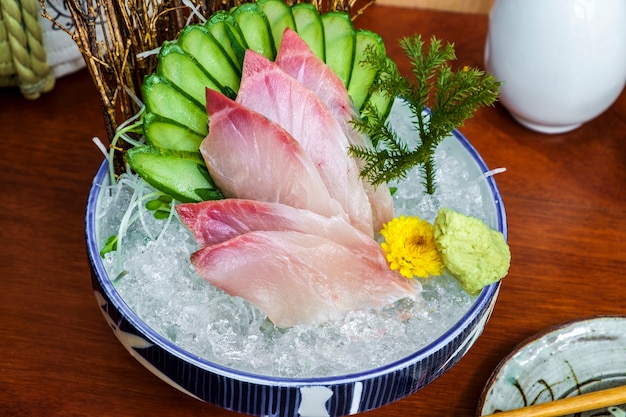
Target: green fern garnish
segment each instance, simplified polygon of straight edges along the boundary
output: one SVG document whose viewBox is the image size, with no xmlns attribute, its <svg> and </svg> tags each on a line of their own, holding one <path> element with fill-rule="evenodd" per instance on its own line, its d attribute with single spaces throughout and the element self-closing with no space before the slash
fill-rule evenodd
<svg viewBox="0 0 626 417">
<path fill-rule="evenodd" d="M 497 98 L 501 83 L 491 74 L 467 66 L 455 72 L 450 68 L 449 61 L 456 59 L 454 46 L 449 43 L 443 46 L 441 41 L 433 37 L 426 51 L 420 35 L 410 38 L 403 38 L 399 43 L 411 63 L 414 80 L 402 76 L 394 64 L 376 54 L 373 48 L 366 51 L 362 65 L 368 65 L 377 70 L 378 75 L 369 92 L 378 92 L 391 97 L 400 97 L 406 102 L 413 115 L 411 121 L 420 137 L 418 144 L 412 148 L 402 141 L 388 122 L 382 119 L 376 109 L 368 105 L 362 110 L 360 119 L 355 119 L 354 124 L 357 129 L 371 138 L 373 148 L 351 146 L 350 154 L 365 161 L 360 174 L 375 185 L 406 178 L 407 173 L 416 166 L 421 165 L 426 192 L 432 194 L 435 190 L 435 178 L 434 153 L 438 144 L 455 129 L 459 127 L 481 107 L 493 105 Z"/>
</svg>

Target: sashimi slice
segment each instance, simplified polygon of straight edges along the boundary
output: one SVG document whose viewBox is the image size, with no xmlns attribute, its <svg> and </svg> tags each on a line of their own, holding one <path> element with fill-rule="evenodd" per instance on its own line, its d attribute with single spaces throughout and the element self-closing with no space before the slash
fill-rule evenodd
<svg viewBox="0 0 626 417">
<path fill-rule="evenodd" d="M 231 197 L 282 203 L 298 208 L 307 209 L 325 216 L 346 216 L 345 212 L 337 201 L 331 198 L 326 187 L 314 165 L 298 143 L 282 128 L 261 115 L 244 107 L 215 90 L 207 89 L 207 109 L 209 117 L 209 133 L 201 144 L 200 149 L 212 179 L 226 197 Z"/>
<path fill-rule="evenodd" d="M 351 122 L 357 115 L 347 90 L 342 82 L 332 69 L 314 54 L 306 42 L 294 31 L 286 28 L 275 62 L 283 70 L 315 93 L 330 110 L 339 122 L 350 144 L 357 146 L 371 146 L 369 139 L 355 129 Z M 374 187 L 368 180 L 362 180 L 370 202 L 372 211 L 374 228 L 377 232 L 382 229 L 383 224 L 391 220 L 394 216 L 393 202 L 388 188 L 385 184 Z"/>
<path fill-rule="evenodd" d="M 312 325 L 342 318 L 351 311 L 383 307 L 403 298 L 418 300 L 420 288 L 417 282 L 412 283 L 390 269 L 371 262 L 367 257 L 323 237 L 296 232 L 260 231 L 243 234 L 217 245 L 206 247 L 192 254 L 191 260 L 199 276 L 233 296 L 242 297 L 263 311 L 275 325 L 282 328 L 305 324 Z"/>
<path fill-rule="evenodd" d="M 213 200 L 196 203 L 179 204 L 175 206 L 180 220 L 192 233 L 197 243 L 202 247 L 220 243 L 240 235 L 254 231 L 291 231 L 315 235 L 326 238 L 351 249 L 367 251 L 368 256 L 375 257 L 376 262 L 386 263 L 383 250 L 375 240 L 339 217 L 328 217 L 320 215 L 309 210 L 298 209 L 283 204 L 231 198 L 232 199 Z"/>
<path fill-rule="evenodd" d="M 244 59 L 241 84 L 236 101 L 242 105 L 260 113 L 280 125 L 296 139 L 315 165 L 331 196 L 340 203 L 348 215 L 351 223 L 364 232 L 373 235 L 372 213 L 368 198 L 359 175 L 359 169 L 354 159 L 347 154 L 349 143 L 338 121 L 321 101 L 317 95 L 280 69 L 277 65 L 258 53 L 248 49 Z"/>
<path fill-rule="evenodd" d="M 343 123 L 343 128 L 347 129 L 345 133 L 354 134 L 353 129 L 348 124 L 353 118 L 357 114 L 353 106 L 347 90 L 343 83 L 333 70 L 322 60 L 314 54 L 308 45 L 294 30 L 286 29 L 283 35 L 283 40 L 276 57 L 275 62 L 281 69 L 317 94 L 323 103 L 325 103 L 338 120 Z M 354 139 L 361 142 L 363 137 Z"/>
</svg>

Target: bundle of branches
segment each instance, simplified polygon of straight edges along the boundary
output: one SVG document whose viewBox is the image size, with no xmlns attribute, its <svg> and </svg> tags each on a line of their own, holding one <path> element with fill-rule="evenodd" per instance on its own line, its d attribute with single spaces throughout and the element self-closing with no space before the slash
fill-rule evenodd
<svg viewBox="0 0 626 417">
<path fill-rule="evenodd" d="M 199 22 L 199 16 L 207 17 L 219 10 L 226 10 L 247 2 L 243 0 L 65 0 L 75 24 L 73 31 L 58 23 L 46 10 L 45 0 L 39 0 L 43 11 L 43 15 L 69 34 L 77 44 L 84 58 L 87 67 L 99 92 L 108 140 L 112 140 L 120 123 L 135 115 L 140 110 L 140 104 L 134 100 L 133 96 L 141 98 L 141 84 L 144 76 L 155 71 L 157 63 L 157 55 L 146 53 L 157 48 L 166 40 L 174 39 L 186 25 Z M 352 13 L 356 0 L 304 0 L 313 4 L 319 11 L 340 10 Z M 119 151 L 119 157 L 115 164 L 117 173 L 123 172 L 124 165 Z M 286 0 L 287 5 L 301 0 Z"/>
</svg>

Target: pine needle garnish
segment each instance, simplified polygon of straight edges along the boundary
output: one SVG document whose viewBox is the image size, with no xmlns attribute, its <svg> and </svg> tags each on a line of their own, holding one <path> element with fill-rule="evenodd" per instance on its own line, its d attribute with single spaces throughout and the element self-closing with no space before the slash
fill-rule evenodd
<svg viewBox="0 0 626 417">
<path fill-rule="evenodd" d="M 420 140 L 413 148 L 400 139 L 390 123 L 382 118 L 375 108 L 367 104 L 361 112 L 361 118 L 354 120 L 354 126 L 361 132 L 369 136 L 373 146 L 369 148 L 356 146 L 350 148 L 351 155 L 364 160 L 361 175 L 375 185 L 406 178 L 407 172 L 419 164 L 422 168 L 424 184 L 427 193 L 433 194 L 435 190 L 435 172 L 434 153 L 439 143 L 472 116 L 478 108 L 492 105 L 497 99 L 501 83 L 490 73 L 466 66 L 456 72 L 451 69 L 449 61 L 456 59 L 453 43 L 444 45 L 434 36 L 426 49 L 420 35 L 400 40 L 400 45 L 411 63 L 411 68 L 414 80 L 401 75 L 394 63 L 376 54 L 373 48 L 366 51 L 362 65 L 369 65 L 377 71 L 378 75 L 369 91 L 403 99 L 412 112 L 411 122 L 418 133 Z"/>
</svg>

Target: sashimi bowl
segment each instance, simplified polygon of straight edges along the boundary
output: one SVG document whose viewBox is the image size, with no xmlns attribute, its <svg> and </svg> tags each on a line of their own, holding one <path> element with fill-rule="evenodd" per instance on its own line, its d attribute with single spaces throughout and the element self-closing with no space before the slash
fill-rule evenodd
<svg viewBox="0 0 626 417">
<path fill-rule="evenodd" d="M 442 375 L 461 359 L 481 334 L 495 305 L 500 286 L 499 282 L 486 286 L 476 297 L 464 293 L 453 278 L 423 282 L 424 305 L 418 309 L 401 304 L 383 312 L 384 320 L 356 312 L 338 323 L 310 328 L 275 329 L 260 312 L 242 300 L 224 294 L 196 276 L 189 262 L 189 255 L 194 249 L 193 239 L 188 239 L 187 248 L 173 249 L 166 232 L 140 238 L 140 269 L 156 281 L 138 289 L 126 288 L 133 280 L 132 266 L 122 263 L 123 273 L 113 273 L 111 265 L 121 261 L 114 256 L 103 257 L 101 253 L 111 231 L 130 219 L 119 216 L 111 221 L 106 215 L 112 196 L 108 164 L 105 160 L 95 175 L 86 209 L 86 238 L 94 291 L 100 309 L 119 340 L 135 359 L 165 382 L 197 399 L 240 413 L 261 416 L 339 416 L 355 414 L 378 408 L 413 394 Z M 448 172 L 449 180 L 440 180 L 433 200 L 411 190 L 421 187 L 417 171 L 395 185 L 394 204 L 397 215 L 419 212 L 419 216 L 433 221 L 436 207 L 445 206 L 479 217 L 493 229 L 507 235 L 506 216 L 500 193 L 490 170 L 467 139 L 456 129 L 436 150 L 437 173 Z M 401 125 L 406 118 L 406 108 L 397 100 L 390 115 L 391 124 Z M 181 229 L 178 218 L 171 213 L 166 221 L 168 230 Z M 136 223 L 150 230 L 151 216 L 140 216 Z M 174 253 L 174 261 L 159 251 L 159 246 Z M 129 241 L 118 243 L 118 250 L 131 247 Z M 185 289 L 169 288 L 170 282 L 176 282 Z M 390 346 L 394 340 L 401 340 L 403 347 Z M 225 306 L 218 303 L 218 299 L 227 299 Z M 286 346 L 275 348 L 272 341 Z M 174 272 L 165 271 L 169 264 Z M 225 337 L 235 334 L 239 339 Z"/>
</svg>

